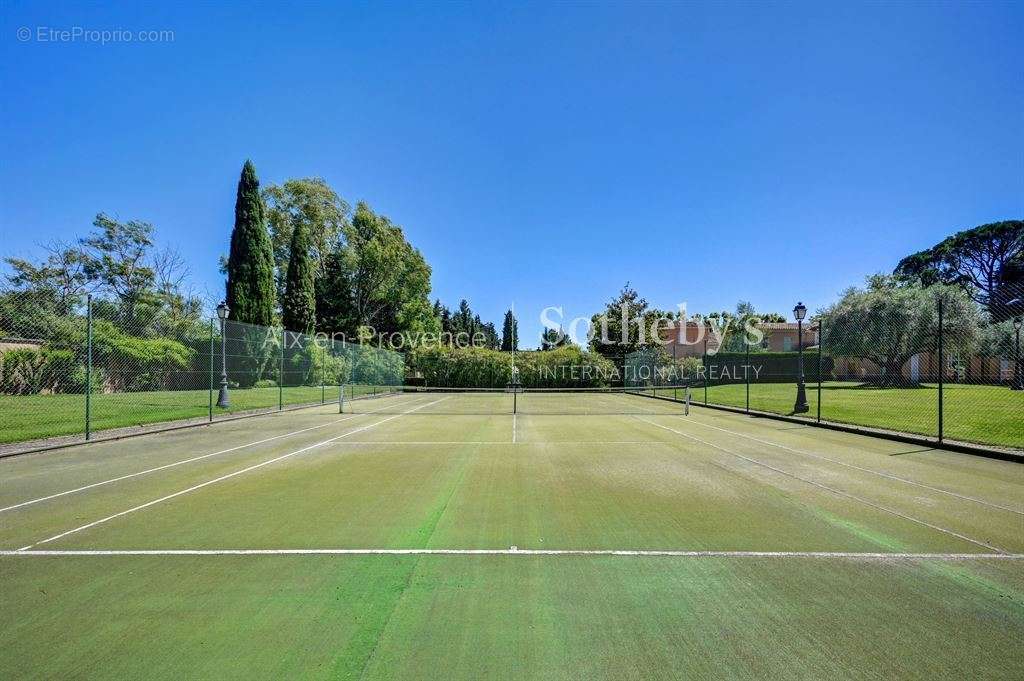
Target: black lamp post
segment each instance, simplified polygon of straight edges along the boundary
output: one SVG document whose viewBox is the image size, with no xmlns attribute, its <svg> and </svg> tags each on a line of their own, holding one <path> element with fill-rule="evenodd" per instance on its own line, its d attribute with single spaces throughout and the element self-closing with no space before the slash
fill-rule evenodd
<svg viewBox="0 0 1024 681">
<path fill-rule="evenodd" d="M 793 311 L 798 324 L 798 358 L 797 395 L 794 407 L 794 413 L 805 413 L 809 411 L 809 406 L 807 402 L 805 384 L 803 357 L 803 349 L 802 322 L 806 315 L 806 307 L 799 301 Z"/>
<path fill-rule="evenodd" d="M 1022 321 L 1024 321 L 1020 315 L 1014 318 L 1013 324 L 1015 331 L 1015 361 L 1014 378 L 1010 388 L 1013 390 L 1024 390 L 1024 367 L 1021 362 L 1021 353 L 1020 349 Z"/>
<path fill-rule="evenodd" d="M 217 307 L 217 314 L 220 321 L 221 337 L 222 361 L 221 366 L 222 368 L 220 386 L 217 406 L 221 408 L 226 408 L 230 406 L 228 391 L 228 381 L 226 367 L 226 343 L 225 324 L 230 311 L 226 302 L 222 301 Z"/>
</svg>

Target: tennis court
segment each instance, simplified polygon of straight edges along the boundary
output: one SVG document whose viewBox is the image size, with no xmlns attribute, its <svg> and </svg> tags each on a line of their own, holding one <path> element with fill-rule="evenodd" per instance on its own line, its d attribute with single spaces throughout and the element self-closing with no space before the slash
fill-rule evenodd
<svg viewBox="0 0 1024 681">
<path fill-rule="evenodd" d="M 0 659 L 7 677 L 113 677 L 510 678 L 1022 678 L 1024 671 L 1024 466 L 1014 463 L 706 409 L 621 391 L 459 391 L 409 390 L 336 404 L 0 460 Z"/>
</svg>

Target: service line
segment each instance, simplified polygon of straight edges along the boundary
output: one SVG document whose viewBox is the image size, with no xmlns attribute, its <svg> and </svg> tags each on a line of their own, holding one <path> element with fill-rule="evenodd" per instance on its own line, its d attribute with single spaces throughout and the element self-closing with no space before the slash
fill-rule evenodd
<svg viewBox="0 0 1024 681">
<path fill-rule="evenodd" d="M 794 474 L 744 455 L 738 453 L 695 436 L 658 423 L 637 417 L 641 421 L 669 431 L 751 463 L 768 469 L 785 476 L 827 491 L 833 494 L 853 500 L 864 505 L 890 514 L 996 552 L 1002 554 L 1009 554 L 1006 550 L 980 540 L 972 538 L 956 531 L 927 522 L 893 509 L 875 503 L 852 494 Z"/>
<path fill-rule="evenodd" d="M 691 419 L 693 424 L 731 434 L 746 439 L 780 449 L 836 464 L 845 467 L 918 487 L 993 508 L 1006 511 L 1020 515 L 1024 515 L 1024 511 L 1019 510 L 966 495 L 961 494 L 942 488 L 936 487 L 903 477 L 855 465 L 801 449 L 791 447 L 772 441 L 762 439 L 742 433 L 702 422 L 696 419 Z"/>
<path fill-rule="evenodd" d="M 314 426 L 267 438 L 206 454 L 193 457 L 86 485 L 37 498 L 0 508 L 1 513 L 57 498 L 129 479 L 149 474 L 182 465 L 225 454 L 322 428 L 363 415 L 374 413 L 380 409 L 363 413 L 355 414 Z"/>
</svg>

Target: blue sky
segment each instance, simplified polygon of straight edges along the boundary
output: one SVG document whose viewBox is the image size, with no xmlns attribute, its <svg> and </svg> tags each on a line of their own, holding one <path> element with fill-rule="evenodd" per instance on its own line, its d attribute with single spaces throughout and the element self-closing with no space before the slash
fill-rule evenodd
<svg viewBox="0 0 1024 681">
<path fill-rule="evenodd" d="M 690 311 L 713 311 L 750 299 L 759 310 L 787 312 L 799 298 L 813 309 L 830 303 L 842 289 L 961 228 L 1024 215 L 1024 53 L 1022 4 L 489 4 L 117 5 L 2 2 L 0 13 L 2 255 L 30 255 L 38 242 L 84 234 L 97 211 L 155 223 L 161 240 L 174 242 L 188 259 L 198 288 L 216 297 L 223 290 L 216 259 L 227 250 L 237 177 L 243 160 L 253 158 L 263 183 L 319 174 L 351 202 L 363 199 L 402 225 L 433 267 L 434 294 L 453 307 L 462 297 L 500 326 L 502 312 L 515 303 L 525 346 L 534 343 L 543 306 L 563 306 L 567 317 L 593 314 L 629 280 L 650 302 L 666 308 L 687 301 Z M 174 40 L 155 44 L 38 41 L 38 28 L 171 30 Z M 32 30 L 29 41 L 17 39 L 21 26 Z"/>
</svg>

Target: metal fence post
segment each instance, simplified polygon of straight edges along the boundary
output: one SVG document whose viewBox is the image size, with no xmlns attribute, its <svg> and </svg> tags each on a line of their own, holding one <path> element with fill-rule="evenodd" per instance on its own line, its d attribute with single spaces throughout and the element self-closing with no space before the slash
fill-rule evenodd
<svg viewBox="0 0 1024 681">
<path fill-rule="evenodd" d="M 939 372 L 938 381 L 938 441 L 942 443 L 944 434 L 944 425 L 943 421 L 944 415 L 943 401 L 944 395 L 944 355 L 943 302 L 941 296 L 938 300 L 938 368 Z"/>
<path fill-rule="evenodd" d="M 214 330 L 215 322 L 211 317 L 210 324 L 210 342 L 209 385 L 209 404 L 208 408 L 209 420 L 211 423 L 213 419 L 213 408 L 214 402 L 213 398 L 215 363 L 215 349 Z"/>
<path fill-rule="evenodd" d="M 326 366 L 327 352 L 326 348 L 322 348 L 321 367 L 321 384 L 322 392 L 321 403 L 322 405 L 326 403 Z"/>
<path fill-rule="evenodd" d="M 818 326 L 818 336 L 817 371 L 818 375 L 817 388 L 817 423 L 821 422 L 822 383 L 822 369 L 823 321 L 819 319 Z"/>
<path fill-rule="evenodd" d="M 284 371 L 284 352 L 285 344 L 287 341 L 287 331 L 282 328 L 281 344 L 279 368 L 279 376 L 278 380 L 279 390 L 279 411 L 283 410 L 283 393 Z"/>
<path fill-rule="evenodd" d="M 745 343 L 745 365 L 744 369 L 745 377 L 745 411 L 749 414 L 750 408 L 750 352 L 749 341 Z"/>
<path fill-rule="evenodd" d="M 705 335 L 703 343 L 703 354 L 702 361 L 704 365 L 704 401 L 705 407 L 708 403 L 708 394 L 707 349 L 707 324 L 705 324 Z"/>
<path fill-rule="evenodd" d="M 87 358 L 86 377 L 85 400 L 85 440 L 91 440 L 91 397 L 92 379 L 93 329 L 92 296 L 88 294 L 87 299 Z"/>
</svg>

